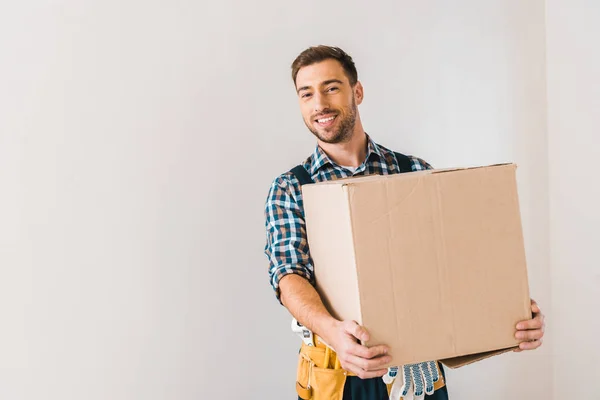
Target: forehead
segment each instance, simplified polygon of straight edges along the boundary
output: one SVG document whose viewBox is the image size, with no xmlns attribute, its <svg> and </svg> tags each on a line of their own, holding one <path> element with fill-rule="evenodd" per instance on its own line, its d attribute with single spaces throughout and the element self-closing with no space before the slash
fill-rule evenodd
<svg viewBox="0 0 600 400">
<path fill-rule="evenodd" d="M 329 59 L 303 67 L 298 72 L 296 79 L 296 87 L 298 88 L 307 86 L 312 87 L 320 85 L 322 82 L 333 79 L 337 79 L 349 84 L 349 81 L 341 64 L 337 60 Z"/>
</svg>

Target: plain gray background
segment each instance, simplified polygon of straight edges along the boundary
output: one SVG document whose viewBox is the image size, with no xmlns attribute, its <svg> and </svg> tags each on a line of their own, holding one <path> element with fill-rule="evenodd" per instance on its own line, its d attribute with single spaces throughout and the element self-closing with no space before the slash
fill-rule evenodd
<svg viewBox="0 0 600 400">
<path fill-rule="evenodd" d="M 0 399 L 73 399 L 152 400 L 175 399 L 293 399 L 298 338 L 290 331 L 290 316 L 276 301 L 269 284 L 264 246 L 263 207 L 271 180 L 309 155 L 315 143 L 302 121 L 290 76 L 290 65 L 296 55 L 311 44 L 338 44 L 355 58 L 366 97 L 360 110 L 365 127 L 375 140 L 395 150 L 418 155 L 437 167 L 478 165 L 516 161 L 532 293 L 548 316 L 547 341 L 536 353 L 508 354 L 448 373 L 452 399 L 534 399 L 593 398 L 591 381 L 597 376 L 599 325 L 591 310 L 599 308 L 597 259 L 600 192 L 592 162 L 599 154 L 598 32 L 600 8 L 594 1 L 491 0 L 346 2 L 138 1 L 41 1 L 0 3 Z"/>
</svg>

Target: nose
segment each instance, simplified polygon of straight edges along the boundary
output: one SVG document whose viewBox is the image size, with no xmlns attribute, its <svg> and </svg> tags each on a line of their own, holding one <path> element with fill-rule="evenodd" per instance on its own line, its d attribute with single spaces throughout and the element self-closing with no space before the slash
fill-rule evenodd
<svg viewBox="0 0 600 400">
<path fill-rule="evenodd" d="M 319 92 L 318 92 L 313 95 L 314 105 L 313 103 L 314 111 L 317 112 L 317 113 L 329 108 L 329 104 L 326 96 Z"/>
</svg>

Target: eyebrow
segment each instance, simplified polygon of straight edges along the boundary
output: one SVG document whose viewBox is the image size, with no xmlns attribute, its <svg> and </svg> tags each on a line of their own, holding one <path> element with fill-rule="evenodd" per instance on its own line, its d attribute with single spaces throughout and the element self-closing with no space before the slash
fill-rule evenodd
<svg viewBox="0 0 600 400">
<path fill-rule="evenodd" d="M 321 83 L 321 86 L 325 86 L 330 84 L 333 83 L 343 84 L 343 82 L 341 80 L 337 79 L 330 79 Z M 310 86 L 304 86 L 297 89 L 297 93 L 298 93 L 304 90 L 309 90 L 310 88 Z"/>
<path fill-rule="evenodd" d="M 336 83 L 343 84 L 343 82 L 341 80 L 337 79 L 329 79 L 331 80 L 327 80 L 322 83 L 322 86 L 328 85 L 332 83 Z"/>
</svg>

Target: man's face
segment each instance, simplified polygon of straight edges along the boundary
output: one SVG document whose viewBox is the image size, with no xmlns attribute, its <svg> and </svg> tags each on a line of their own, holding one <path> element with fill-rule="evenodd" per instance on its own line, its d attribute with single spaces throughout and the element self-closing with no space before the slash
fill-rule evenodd
<svg viewBox="0 0 600 400">
<path fill-rule="evenodd" d="M 327 143 L 339 143 L 349 140 L 352 135 L 355 126 L 357 115 L 357 105 L 362 102 L 362 87 L 359 82 L 352 88 L 342 66 L 337 60 L 329 59 L 300 69 L 296 78 L 296 86 L 301 110 L 304 121 L 309 130 L 321 141 Z"/>
</svg>

